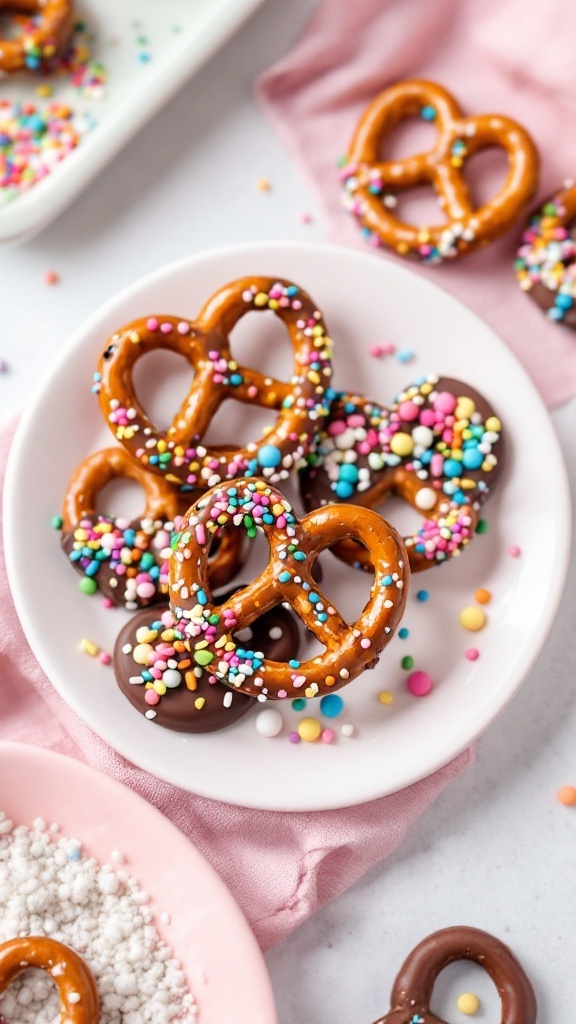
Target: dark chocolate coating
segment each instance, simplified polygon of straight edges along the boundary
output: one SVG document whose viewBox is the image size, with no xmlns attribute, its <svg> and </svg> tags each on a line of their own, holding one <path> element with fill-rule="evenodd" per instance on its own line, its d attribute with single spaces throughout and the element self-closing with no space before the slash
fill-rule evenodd
<svg viewBox="0 0 576 1024">
<path fill-rule="evenodd" d="M 362 490 L 355 486 L 352 495 L 347 497 L 337 494 L 320 456 L 309 456 L 309 465 L 299 473 L 300 494 L 307 512 L 335 502 L 349 502 L 386 513 L 384 503 L 389 496 L 396 493 L 420 512 L 424 520 L 434 518 L 437 509 L 433 508 L 428 512 L 417 507 L 417 496 L 420 491 L 431 488 L 433 483 L 430 474 L 421 480 L 415 472 L 407 467 L 414 459 L 414 455 L 403 456 L 397 466 L 385 466 L 379 470 L 370 466 L 369 455 L 380 452 L 377 446 L 368 454 L 358 453 L 353 464 L 357 471 L 369 471 L 369 486 Z M 466 500 L 477 511 L 488 496 L 502 470 L 505 452 L 504 439 L 502 433 L 492 449 L 498 461 L 489 474 L 482 469 L 465 471 L 465 477 L 476 485 L 465 491 Z M 471 398 L 483 423 L 497 414 L 485 398 L 465 383 L 448 377 L 440 377 L 434 385 L 434 393 L 448 392 L 460 398 Z M 388 415 L 385 407 L 355 395 L 345 395 L 334 398 L 321 438 L 325 437 L 327 428 L 331 422 L 346 418 L 345 405 L 348 400 L 370 421 L 371 410 L 378 417 Z M 333 548 L 334 553 L 363 568 L 370 569 L 365 552 L 356 542 L 345 541 Z M 436 562 L 423 559 L 406 538 L 411 570 L 415 572 L 429 567 Z M 410 435 L 418 424 L 400 418 L 399 431 Z M 446 498 L 439 489 L 437 505 Z M 420 408 L 425 409 L 431 405 L 427 400 Z M 442 441 L 439 435 L 434 441 Z"/>
<path fill-rule="evenodd" d="M 531 984 L 521 965 L 509 948 L 491 934 L 478 929 L 463 926 L 444 929 L 425 938 L 412 952 L 404 963 L 394 983 L 391 995 L 392 1008 L 374 1024 L 408 1024 L 421 1018 L 424 1024 L 446 1024 L 430 1011 L 430 1003 L 435 982 L 441 972 L 451 963 L 464 960 L 473 961 L 485 969 L 494 983 L 502 1003 L 501 1024 L 535 1024 L 537 1011 L 536 998 Z"/>
<path fill-rule="evenodd" d="M 256 699 L 220 682 L 210 683 L 208 671 L 195 677 L 196 689 L 191 691 L 183 680 L 178 687 L 168 689 L 156 705 L 151 706 L 145 701 L 146 685 L 130 683 L 130 678 L 138 676 L 145 667 L 134 662 L 132 654 L 122 651 L 125 644 L 136 645 L 136 631 L 143 626 L 151 626 L 165 611 L 169 611 L 169 604 L 167 602 L 153 611 L 144 610 L 135 615 L 123 628 L 115 643 L 113 664 L 118 686 L 133 706 L 143 715 L 152 710 L 157 714 L 148 721 L 177 732 L 198 733 L 217 731 L 236 722 L 257 703 Z M 256 619 L 250 628 L 252 636 L 248 638 L 245 630 L 241 630 L 241 638 L 272 659 L 286 661 L 297 656 L 300 643 L 300 633 L 294 616 L 280 605 Z M 179 662 L 190 659 L 190 652 L 174 653 L 173 660 Z M 238 588 L 234 588 L 221 596 L 223 601 L 229 598 Z M 205 700 L 200 710 L 194 703 L 199 697 Z M 279 629 L 283 632 L 279 637 L 271 637 L 270 632 Z M 152 645 L 162 642 L 159 637 Z"/>
</svg>

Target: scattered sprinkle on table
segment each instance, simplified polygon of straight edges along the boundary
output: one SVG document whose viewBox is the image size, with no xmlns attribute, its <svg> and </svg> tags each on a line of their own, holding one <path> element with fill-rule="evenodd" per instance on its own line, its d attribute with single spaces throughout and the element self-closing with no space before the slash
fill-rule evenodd
<svg viewBox="0 0 576 1024">
<path fill-rule="evenodd" d="M 96 657 L 99 652 L 99 648 L 97 644 L 90 640 L 83 637 L 80 642 L 80 648 L 83 653 L 87 654 L 92 657 Z"/>
<path fill-rule="evenodd" d="M 52 286 L 58 283 L 60 279 L 58 274 L 55 271 L 49 270 L 44 273 L 44 283 L 48 286 Z"/>
<path fill-rule="evenodd" d="M 271 186 L 269 180 L 265 178 L 257 179 L 256 186 L 258 190 L 262 192 L 266 192 L 270 191 Z"/>
<path fill-rule="evenodd" d="M 480 588 L 475 591 L 474 595 L 474 599 L 480 604 L 486 604 L 491 601 L 492 595 L 490 591 L 485 589 Z"/>
<path fill-rule="evenodd" d="M 413 350 L 409 349 L 402 349 L 396 353 L 396 359 L 398 362 L 403 364 L 411 362 L 414 358 L 414 354 Z"/>
<path fill-rule="evenodd" d="M 428 695 L 431 691 L 433 687 L 433 682 L 431 678 L 427 673 L 417 670 L 409 675 L 406 681 L 406 685 L 409 692 L 416 697 L 422 697 Z"/>
<path fill-rule="evenodd" d="M 299 223 L 306 225 L 312 223 L 312 218 L 310 214 L 306 211 L 301 211 L 299 215 Z"/>
<path fill-rule="evenodd" d="M 481 535 L 487 533 L 489 528 L 488 520 L 484 519 L 480 519 L 476 527 L 476 533 Z"/>
<path fill-rule="evenodd" d="M 558 790 L 556 795 L 558 800 L 563 806 L 576 806 L 576 786 L 569 785 L 565 785 Z"/>
<path fill-rule="evenodd" d="M 408 638 L 409 634 L 409 629 L 405 627 L 401 627 L 398 632 L 398 635 L 400 639 L 404 639 Z"/>
<path fill-rule="evenodd" d="M 486 622 L 486 614 L 482 609 L 474 606 L 469 606 L 461 610 L 459 617 L 459 621 L 462 627 L 470 631 L 477 631 L 483 628 Z"/>
<path fill-rule="evenodd" d="M 478 1011 L 480 1004 L 478 997 L 472 993 L 462 993 L 457 1000 L 457 1009 L 462 1013 L 466 1015 L 473 1015 Z"/>
<path fill-rule="evenodd" d="M 328 744 L 332 743 L 335 737 L 335 733 L 330 729 L 324 729 L 321 734 L 321 738 L 323 742 Z"/>
<path fill-rule="evenodd" d="M 321 736 L 322 730 L 322 726 L 320 722 L 313 718 L 303 718 L 298 724 L 297 728 L 299 737 L 306 742 L 314 742 Z"/>
<path fill-rule="evenodd" d="M 508 552 L 511 557 L 516 558 L 521 555 L 521 548 L 516 545 L 511 545 L 508 550 Z"/>
<path fill-rule="evenodd" d="M 346 723 L 341 726 L 341 734 L 346 737 L 349 738 L 353 736 L 355 732 L 354 726 L 350 723 Z"/>
<path fill-rule="evenodd" d="M 480 651 L 476 648 L 470 648 L 466 650 L 465 655 L 466 659 L 470 661 L 474 661 L 478 659 L 480 655 Z"/>
<path fill-rule="evenodd" d="M 332 718 L 337 717 L 344 710 L 344 702 L 339 694 L 329 694 L 324 696 L 320 700 L 320 711 L 325 717 Z"/>
<path fill-rule="evenodd" d="M 402 669 L 409 671 L 414 667 L 414 658 L 408 654 L 401 659 L 401 665 Z"/>
<path fill-rule="evenodd" d="M 426 590 L 419 590 L 416 595 L 418 601 L 421 602 L 425 602 L 428 600 L 429 596 L 429 592 Z"/>
<path fill-rule="evenodd" d="M 380 358 L 384 356 L 394 354 L 396 350 L 394 344 L 390 343 L 385 343 L 383 344 L 375 344 L 369 347 L 369 354 L 375 358 Z"/>
<path fill-rule="evenodd" d="M 8 363 L 4 360 L 5 359 L 0 358 L 0 373 L 7 373 L 9 369 Z"/>
<path fill-rule="evenodd" d="M 281 713 L 274 709 L 267 709 L 260 712 L 256 717 L 255 723 L 257 732 L 263 737 L 270 738 L 278 736 L 282 729 L 283 725 L 283 719 Z"/>
<path fill-rule="evenodd" d="M 392 703 L 394 699 L 393 694 L 389 691 L 380 691 L 378 694 L 378 699 L 380 703 L 384 705 L 388 705 Z"/>
</svg>

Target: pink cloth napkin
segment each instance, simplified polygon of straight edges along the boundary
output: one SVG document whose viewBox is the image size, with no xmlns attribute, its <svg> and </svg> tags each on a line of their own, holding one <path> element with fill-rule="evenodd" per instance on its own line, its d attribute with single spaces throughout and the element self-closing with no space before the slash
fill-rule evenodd
<svg viewBox="0 0 576 1024">
<path fill-rule="evenodd" d="M 0 740 L 18 741 L 55 750 L 87 762 L 129 786 L 168 816 L 192 841 L 218 871 L 238 901 L 264 950 L 282 939 L 313 912 L 355 882 L 369 867 L 396 850 L 411 824 L 473 758 L 469 750 L 439 772 L 400 793 L 353 808 L 319 813 L 288 813 L 253 811 L 195 796 L 160 781 L 126 761 L 103 742 L 71 711 L 53 688 L 35 660 L 16 617 L 5 568 L 3 540 L 0 540 Z M 0 494 L 3 490 L 6 460 L 14 426 L 0 431 Z"/>
<path fill-rule="evenodd" d="M 256 94 L 289 153 L 312 186 L 327 221 L 331 240 L 368 249 L 356 224 L 343 209 L 336 162 L 346 151 L 356 123 L 367 103 L 391 83 L 415 76 L 435 80 L 453 92 L 466 114 L 498 112 L 513 117 L 528 129 L 540 150 L 542 164 L 538 197 L 542 198 L 554 192 L 566 178 L 576 176 L 576 64 L 573 53 L 576 36 L 576 4 L 571 0 L 549 0 L 545 3 L 529 4 L 518 0 L 324 0 L 295 48 L 257 82 Z M 428 268 L 402 261 L 461 299 L 488 322 L 523 362 L 550 407 L 557 405 L 576 393 L 576 335 L 548 320 L 516 284 L 513 262 L 521 233 L 521 225 L 486 249 L 454 262 Z M 495 168 L 484 164 L 484 186 L 493 180 Z M 378 250 L 373 258 L 402 259 Z"/>
</svg>

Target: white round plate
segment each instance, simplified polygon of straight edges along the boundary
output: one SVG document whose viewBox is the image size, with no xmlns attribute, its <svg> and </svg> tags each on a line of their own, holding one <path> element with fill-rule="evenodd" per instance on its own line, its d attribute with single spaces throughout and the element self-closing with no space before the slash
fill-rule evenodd
<svg viewBox="0 0 576 1024">
<path fill-rule="evenodd" d="M 295 810 L 328 809 L 359 803 L 397 791 L 441 767 L 471 743 L 489 724 L 521 685 L 547 636 L 563 588 L 570 537 L 570 509 L 565 468 L 551 423 L 535 388 L 510 352 L 483 322 L 435 285 L 387 260 L 323 245 L 266 242 L 201 254 L 159 270 L 121 293 L 87 321 L 61 350 L 22 419 L 12 449 L 5 489 L 5 537 L 9 574 L 17 609 L 29 642 L 49 678 L 68 704 L 108 743 L 132 762 L 175 785 L 213 798 L 262 809 Z M 335 733 L 333 743 L 289 743 L 288 736 L 303 713 L 283 706 L 284 730 L 271 740 L 256 733 L 253 714 L 220 733 L 185 737 L 153 725 L 130 706 L 116 686 L 112 672 L 78 650 L 84 636 L 110 651 L 127 612 L 105 610 L 100 600 L 80 594 L 77 577 L 64 558 L 50 520 L 60 509 L 66 484 L 76 465 L 90 452 L 114 442 L 89 387 L 98 356 L 109 333 L 138 316 L 167 313 L 193 318 L 208 295 L 228 281 L 251 273 L 291 278 L 308 290 L 324 314 L 335 345 L 335 386 L 356 389 L 386 404 L 398 390 L 422 374 L 437 373 L 466 380 L 489 399 L 504 422 L 508 444 L 506 469 L 484 511 L 490 527 L 458 560 L 413 578 L 403 625 L 410 630 L 408 639 L 393 638 L 377 667 L 341 690 L 345 708 L 339 718 L 322 720 Z M 241 359 L 277 376 L 290 373 L 291 350 L 280 323 L 270 314 L 249 314 L 233 332 L 233 350 Z M 155 353 L 139 369 L 140 394 L 160 423 L 168 423 L 189 385 L 190 372 L 177 358 Z M 348 618 L 367 600 L 370 579 L 325 554 L 323 589 Z M 222 409 L 213 440 L 247 439 L 263 417 L 230 402 Z M 459 625 L 458 616 L 480 586 L 492 591 L 487 626 L 473 635 Z M 410 697 L 400 661 L 408 654 L 436 683 L 427 698 Z M 386 341 L 415 353 L 410 363 L 370 356 L 369 346 Z M 403 526 L 405 510 L 390 506 L 389 517 Z M 392 691 L 395 700 L 386 706 L 377 699 L 380 690 Z M 470 646 L 481 652 L 475 663 L 464 658 Z M 309 702 L 305 714 L 319 715 L 318 702 Z M 508 555 L 510 544 L 522 548 L 518 559 Z M 351 738 L 341 733 L 343 723 L 355 726 Z M 113 507 L 112 513 L 135 513 L 137 508 Z M 423 588 L 430 594 L 424 603 L 416 595 Z"/>
<path fill-rule="evenodd" d="M 111 851 L 119 848 L 126 857 L 126 869 L 148 893 L 157 929 L 181 963 L 198 1008 L 198 1024 L 220 1024 L 228 1020 L 240 1024 L 275 1024 L 276 1020 L 272 990 L 264 960 L 251 929 L 222 879 L 180 830 L 141 797 L 119 782 L 83 763 L 53 752 L 16 743 L 0 743 L 0 809 L 17 825 L 31 826 L 36 817 L 60 824 L 62 835 L 79 839 L 87 854 L 109 864 Z"/>
</svg>

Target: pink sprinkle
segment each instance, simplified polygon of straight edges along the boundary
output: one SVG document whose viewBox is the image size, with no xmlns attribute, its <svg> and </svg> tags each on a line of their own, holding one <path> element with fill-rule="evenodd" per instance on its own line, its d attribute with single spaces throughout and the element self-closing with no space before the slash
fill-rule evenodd
<svg viewBox="0 0 576 1024">
<path fill-rule="evenodd" d="M 114 606 L 113 602 L 110 598 L 107 597 L 103 598 L 102 603 L 103 607 L 107 609 L 111 608 Z"/>
<path fill-rule="evenodd" d="M 155 705 L 159 703 L 160 699 L 160 695 L 153 689 L 148 689 L 145 694 L 145 700 L 147 704 L 151 705 Z"/>
<path fill-rule="evenodd" d="M 331 743 L 334 739 L 335 733 L 330 729 L 326 729 L 322 731 L 321 738 L 323 742 L 327 743 Z"/>
<path fill-rule="evenodd" d="M 401 403 L 398 408 L 398 412 L 402 420 L 409 422 L 418 419 L 419 413 L 419 408 L 413 401 L 408 400 Z"/>
<path fill-rule="evenodd" d="M 109 653 L 102 651 L 98 657 L 99 662 L 103 665 L 109 665 L 111 661 L 111 657 Z"/>
<path fill-rule="evenodd" d="M 44 281 L 46 285 L 51 286 L 56 285 L 59 281 L 59 275 L 54 271 L 49 270 L 45 272 L 44 277 Z"/>
<path fill-rule="evenodd" d="M 296 732 L 290 732 L 288 735 L 288 739 L 290 743 L 294 744 L 298 744 L 300 741 L 300 737 L 298 733 Z"/>
<path fill-rule="evenodd" d="M 362 638 L 360 644 L 360 646 L 364 649 L 369 649 L 371 646 L 371 642 L 369 638 Z"/>
<path fill-rule="evenodd" d="M 475 648 L 471 648 L 465 651 L 465 656 L 469 661 L 473 661 L 477 660 L 480 654 L 479 650 Z"/>
<path fill-rule="evenodd" d="M 441 392 L 437 394 L 433 404 L 434 409 L 441 412 L 450 414 L 455 410 L 457 402 L 456 397 L 449 392 Z"/>
<path fill-rule="evenodd" d="M 248 389 L 247 390 L 248 397 L 252 398 L 256 397 L 258 393 L 258 389 L 256 385 L 250 385 Z"/>
<path fill-rule="evenodd" d="M 167 322 L 165 322 L 160 325 L 160 332 L 167 335 L 167 334 L 171 333 L 172 329 L 172 325 Z"/>
<path fill-rule="evenodd" d="M 343 433 L 346 429 L 346 424 L 344 420 L 337 420 L 330 422 L 327 429 L 330 436 L 337 436 Z"/>
<path fill-rule="evenodd" d="M 303 224 L 307 224 L 311 223 L 312 219 L 311 215 L 306 211 L 302 211 L 299 215 L 299 221 Z"/>
<path fill-rule="evenodd" d="M 204 526 L 202 523 L 198 523 L 195 528 L 196 539 L 199 545 L 206 545 L 206 534 Z"/>
<path fill-rule="evenodd" d="M 288 695 L 286 690 L 282 689 L 278 691 L 278 698 L 283 699 L 287 697 Z"/>
<path fill-rule="evenodd" d="M 372 357 L 377 358 L 381 358 L 384 354 L 384 350 L 382 345 L 375 344 L 369 347 L 369 353 Z"/>
<path fill-rule="evenodd" d="M 159 322 L 158 322 L 157 318 L 148 318 L 146 325 L 148 329 L 153 332 L 157 331 L 159 326 Z"/>
<path fill-rule="evenodd" d="M 508 550 L 508 552 L 511 557 L 516 558 L 521 555 L 521 548 L 516 545 L 511 545 Z"/>
<path fill-rule="evenodd" d="M 409 692 L 416 697 L 422 697 L 430 693 L 433 687 L 433 682 L 431 678 L 427 673 L 420 671 L 415 671 L 410 674 L 406 681 L 406 685 Z"/>
<path fill-rule="evenodd" d="M 178 325 L 177 329 L 179 334 L 184 335 L 188 334 L 190 330 L 190 326 L 187 322 L 181 321 Z"/>
</svg>

